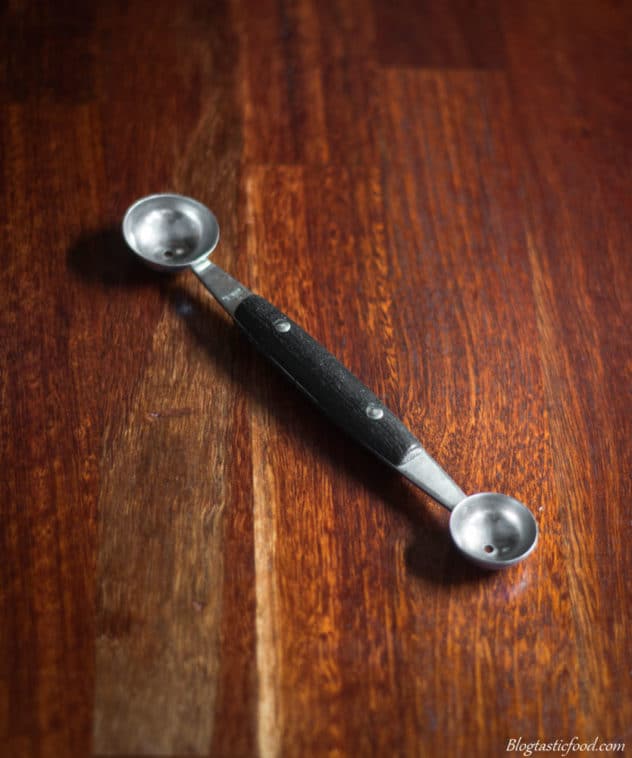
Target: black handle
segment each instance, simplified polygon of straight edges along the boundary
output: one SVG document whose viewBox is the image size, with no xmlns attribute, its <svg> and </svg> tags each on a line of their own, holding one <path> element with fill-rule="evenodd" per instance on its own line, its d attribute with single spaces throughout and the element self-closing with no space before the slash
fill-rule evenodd
<svg viewBox="0 0 632 758">
<path fill-rule="evenodd" d="M 395 467 L 403 464 L 420 449 L 420 443 L 398 418 L 358 379 L 321 345 L 289 318 L 260 296 L 250 295 L 235 309 L 234 318 L 249 339 L 291 379 L 329 418 L 386 462 Z"/>
</svg>

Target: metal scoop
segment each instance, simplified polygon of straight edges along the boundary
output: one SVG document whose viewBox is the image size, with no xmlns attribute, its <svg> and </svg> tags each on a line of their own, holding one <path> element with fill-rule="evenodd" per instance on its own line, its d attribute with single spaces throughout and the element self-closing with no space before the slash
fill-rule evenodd
<svg viewBox="0 0 632 758">
<path fill-rule="evenodd" d="M 155 269 L 175 271 L 190 267 L 222 307 L 230 314 L 252 342 L 274 363 L 332 420 L 376 455 L 451 511 L 449 527 L 453 542 L 461 553 L 476 564 L 487 569 L 498 569 L 512 565 L 526 558 L 536 546 L 539 531 L 532 513 L 520 502 L 506 495 L 494 493 L 465 494 L 427 452 L 402 422 L 364 385 L 333 356 L 289 318 L 264 299 L 256 295 L 207 259 L 219 241 L 219 228 L 216 218 L 205 206 L 190 198 L 173 194 L 159 194 L 140 199 L 128 209 L 123 222 L 123 234 L 128 245 L 144 262 Z"/>
</svg>

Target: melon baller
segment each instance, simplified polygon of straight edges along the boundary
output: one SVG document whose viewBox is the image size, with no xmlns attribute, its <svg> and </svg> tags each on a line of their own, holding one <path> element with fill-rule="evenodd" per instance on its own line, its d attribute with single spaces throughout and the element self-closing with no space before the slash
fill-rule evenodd
<svg viewBox="0 0 632 758">
<path fill-rule="evenodd" d="M 174 272 L 190 268 L 259 350 L 287 375 L 292 382 L 335 423 L 384 462 L 399 472 L 450 511 L 449 530 L 454 544 L 467 559 L 485 569 L 500 569 L 520 562 L 534 550 L 538 537 L 538 526 L 528 507 L 508 495 L 486 492 L 467 496 L 430 455 L 403 423 L 363 384 L 332 355 L 288 317 L 263 298 L 255 294 L 208 259 L 219 241 L 219 225 L 211 211 L 194 199 L 174 194 L 156 194 L 139 199 L 127 210 L 123 222 L 123 235 L 129 247 L 143 262 L 155 269 Z"/>
</svg>

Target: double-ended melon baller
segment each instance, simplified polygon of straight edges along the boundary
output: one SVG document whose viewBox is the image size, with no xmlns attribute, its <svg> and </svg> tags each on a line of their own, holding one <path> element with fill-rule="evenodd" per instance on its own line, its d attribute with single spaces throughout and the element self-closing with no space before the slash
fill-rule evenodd
<svg viewBox="0 0 632 758">
<path fill-rule="evenodd" d="M 123 234 L 128 245 L 137 256 L 154 269 L 174 272 L 190 268 L 259 350 L 290 378 L 292 382 L 334 422 L 388 465 L 395 469 L 450 511 L 449 528 L 453 542 L 464 556 L 479 566 L 489 569 L 508 567 L 526 558 L 535 548 L 538 536 L 537 524 L 530 510 L 514 498 L 499 493 L 480 493 L 467 496 L 426 451 L 410 431 L 380 400 L 333 356 L 289 318 L 208 260 L 219 240 L 219 225 L 209 209 L 191 198 L 174 194 L 157 194 L 140 199 L 129 208 L 123 220 Z"/>
</svg>

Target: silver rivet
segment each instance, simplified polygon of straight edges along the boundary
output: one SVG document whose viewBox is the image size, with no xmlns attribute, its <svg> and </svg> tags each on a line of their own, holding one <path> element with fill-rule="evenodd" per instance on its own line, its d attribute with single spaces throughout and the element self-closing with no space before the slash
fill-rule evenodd
<svg viewBox="0 0 632 758">
<path fill-rule="evenodd" d="M 373 420 L 378 420 L 382 418 L 384 414 L 383 409 L 378 405 L 374 403 L 369 403 L 365 410 L 368 417 Z"/>
<path fill-rule="evenodd" d="M 274 327 L 277 332 L 284 333 L 290 331 L 291 327 L 290 322 L 284 319 L 281 319 L 274 323 Z"/>
</svg>

